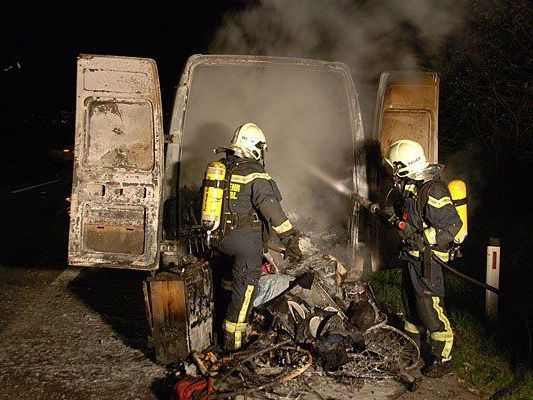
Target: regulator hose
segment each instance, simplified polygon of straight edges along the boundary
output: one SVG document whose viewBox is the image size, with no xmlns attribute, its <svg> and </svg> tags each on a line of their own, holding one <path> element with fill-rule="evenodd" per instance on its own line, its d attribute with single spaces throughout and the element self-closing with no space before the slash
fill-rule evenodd
<svg viewBox="0 0 533 400">
<path fill-rule="evenodd" d="M 498 390 L 489 397 L 489 400 L 497 400 L 511 393 L 517 389 L 524 380 L 525 376 L 523 368 L 518 368 L 517 372 L 516 372 L 514 380 L 504 387 Z"/>
<path fill-rule="evenodd" d="M 485 283 L 477 280 L 453 268 L 437 257 L 438 256 L 433 255 L 433 259 L 442 267 L 452 273 L 487 290 L 491 291 L 501 296 L 501 293 L 499 289 Z M 527 365 L 531 360 L 531 355 L 533 347 L 533 342 L 531 333 L 528 321 L 518 306 L 512 302 L 508 301 L 508 303 L 520 318 L 524 324 L 527 336 L 528 349 L 526 361 Z"/>
</svg>

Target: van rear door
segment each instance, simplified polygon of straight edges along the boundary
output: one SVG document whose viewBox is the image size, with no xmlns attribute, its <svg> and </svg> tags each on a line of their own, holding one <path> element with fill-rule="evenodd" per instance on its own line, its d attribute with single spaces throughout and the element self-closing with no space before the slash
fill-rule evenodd
<svg viewBox="0 0 533 400">
<path fill-rule="evenodd" d="M 439 80 L 436 73 L 426 72 L 404 71 L 402 72 L 386 72 L 381 75 L 376 111 L 375 128 L 381 147 L 382 156 L 393 141 L 401 139 L 410 139 L 421 144 L 430 163 L 438 163 L 438 114 Z"/>
<path fill-rule="evenodd" d="M 80 55 L 77 65 L 77 86 L 75 152 L 71 201 L 68 260 L 70 265 L 152 270 L 158 268 L 159 250 L 161 195 L 163 171 L 163 133 L 160 90 L 156 64 L 152 59 L 108 56 Z"/>
<path fill-rule="evenodd" d="M 378 157 L 374 162 L 369 164 L 373 170 L 370 175 L 374 181 L 372 186 L 377 188 L 377 193 L 373 193 L 373 197 L 379 199 L 385 199 L 392 182 L 389 171 L 382 168 L 381 161 L 390 145 L 395 141 L 401 139 L 408 139 L 421 143 L 429 163 L 438 163 L 438 120 L 439 98 L 439 79 L 437 74 L 432 72 L 408 71 L 400 72 L 384 72 L 381 76 L 378 93 L 374 123 L 373 138 L 378 141 L 380 150 Z M 397 251 L 399 238 L 395 229 L 387 229 L 381 226 L 375 225 L 371 229 L 372 242 L 376 244 L 372 247 L 372 270 L 398 267 Z"/>
</svg>

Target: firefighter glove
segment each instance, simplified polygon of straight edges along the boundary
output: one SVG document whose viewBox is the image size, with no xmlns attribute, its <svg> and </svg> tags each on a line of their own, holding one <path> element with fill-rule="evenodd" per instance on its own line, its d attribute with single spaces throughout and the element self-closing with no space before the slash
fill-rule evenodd
<svg viewBox="0 0 533 400">
<path fill-rule="evenodd" d="M 422 251 L 426 245 L 424 239 L 421 234 L 417 232 L 415 228 L 408 224 L 403 229 L 399 231 L 400 236 L 404 242 L 410 250 L 415 250 Z"/>
<path fill-rule="evenodd" d="M 289 262 L 298 262 L 302 258 L 302 254 L 299 245 L 299 240 L 298 236 L 296 232 L 283 238 L 282 239 L 282 243 L 285 247 L 284 258 L 289 260 Z"/>
<path fill-rule="evenodd" d="M 385 222 L 393 225 L 398 218 L 393 208 L 391 207 L 386 207 L 379 212 L 379 215 L 384 221 Z"/>
</svg>

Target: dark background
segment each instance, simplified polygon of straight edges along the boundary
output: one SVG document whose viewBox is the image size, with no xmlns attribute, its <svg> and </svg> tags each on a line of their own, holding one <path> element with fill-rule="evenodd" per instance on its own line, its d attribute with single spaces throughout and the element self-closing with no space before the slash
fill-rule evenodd
<svg viewBox="0 0 533 400">
<path fill-rule="evenodd" d="M 168 110 L 172 105 L 174 89 L 179 79 L 183 65 L 190 55 L 205 52 L 210 39 L 224 12 L 242 7 L 245 2 L 236 0 L 210 1 L 193 1 L 151 2 L 128 1 L 64 2 L 9 2 L 2 5 L 0 68 L 0 86 L 2 90 L 0 109 L 2 137 L 5 144 L 22 146 L 73 144 L 74 134 L 73 116 L 75 105 L 76 59 L 79 54 L 102 54 L 146 57 L 156 59 L 159 72 L 164 110 Z"/>
</svg>

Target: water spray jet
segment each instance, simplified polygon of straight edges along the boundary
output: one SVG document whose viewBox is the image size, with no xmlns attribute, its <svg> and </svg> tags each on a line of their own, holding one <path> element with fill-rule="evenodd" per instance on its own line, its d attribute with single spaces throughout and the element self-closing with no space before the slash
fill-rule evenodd
<svg viewBox="0 0 533 400">
<path fill-rule="evenodd" d="M 351 196 L 354 190 L 351 190 L 343 183 L 338 179 L 333 178 L 315 166 L 311 164 L 306 164 L 308 171 L 313 175 L 318 178 L 323 182 L 339 193 L 347 196 Z"/>
</svg>

